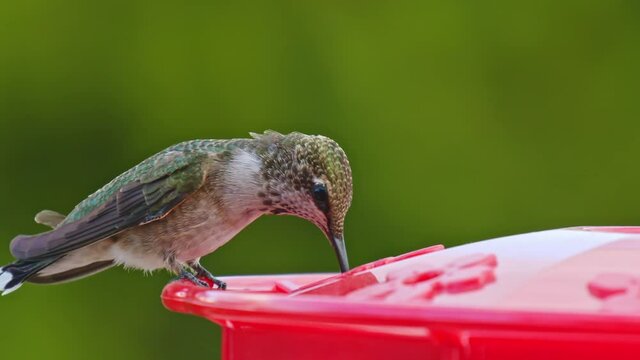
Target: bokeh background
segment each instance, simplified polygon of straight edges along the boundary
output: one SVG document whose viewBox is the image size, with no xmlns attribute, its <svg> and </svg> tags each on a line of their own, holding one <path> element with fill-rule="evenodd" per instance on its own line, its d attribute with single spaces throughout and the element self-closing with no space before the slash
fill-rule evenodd
<svg viewBox="0 0 640 360">
<path fill-rule="evenodd" d="M 140 160 L 172 144 L 186 139 L 245 137 L 249 131 L 275 130 L 325 134 L 337 140 L 349 154 L 354 172 L 354 201 L 345 227 L 352 266 L 441 242 L 449 246 L 498 236 L 575 225 L 640 224 L 640 42 L 640 4 L 634 1 L 586 2 L 582 1 L 486 2 L 454 1 L 273 1 L 267 2 L 205 1 L 177 2 L 111 1 L 98 2 L 26 0 L 0 3 L 0 264 L 11 261 L 7 245 L 14 235 L 46 230 L 33 222 L 33 214 L 44 208 L 66 212 L 87 195 Z M 161 272 L 151 276 L 115 269 L 81 281 L 50 287 L 30 285 L 0 300 L 0 346 L 3 359 L 138 359 L 217 358 L 220 350 L 218 328 L 202 319 L 167 312 L 158 297 L 170 275 Z M 220 275 L 335 271 L 338 263 L 320 231 L 298 218 L 266 217 L 258 220 L 226 246 L 203 260 L 205 265 Z"/>
</svg>

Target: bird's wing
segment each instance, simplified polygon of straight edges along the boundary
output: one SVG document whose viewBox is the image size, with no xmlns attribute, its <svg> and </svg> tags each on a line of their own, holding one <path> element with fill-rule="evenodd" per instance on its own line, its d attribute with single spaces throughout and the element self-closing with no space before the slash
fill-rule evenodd
<svg viewBox="0 0 640 360">
<path fill-rule="evenodd" d="M 75 221 L 61 224 L 53 231 L 31 236 L 19 235 L 11 241 L 11 252 L 17 259 L 34 259 L 61 255 L 116 234 L 126 229 L 160 219 L 166 215 L 188 196 L 201 187 L 204 182 L 206 174 L 206 153 L 181 153 L 164 157 L 169 160 L 156 159 L 141 175 L 132 177 L 131 181 L 119 187 L 100 205 L 84 216 Z"/>
</svg>

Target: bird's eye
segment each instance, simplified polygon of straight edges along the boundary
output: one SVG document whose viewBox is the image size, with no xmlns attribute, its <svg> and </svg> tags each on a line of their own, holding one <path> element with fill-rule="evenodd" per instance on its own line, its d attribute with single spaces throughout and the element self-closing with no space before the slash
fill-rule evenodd
<svg viewBox="0 0 640 360">
<path fill-rule="evenodd" d="M 329 208 L 328 199 L 328 194 L 325 185 L 320 183 L 313 184 L 312 193 L 315 202 L 319 209 L 323 211 L 323 212 L 327 212 Z"/>
<path fill-rule="evenodd" d="M 324 184 L 316 183 L 318 184 L 314 184 L 312 191 L 313 192 L 313 196 L 316 201 L 323 201 L 327 200 L 328 196 L 326 188 Z"/>
</svg>

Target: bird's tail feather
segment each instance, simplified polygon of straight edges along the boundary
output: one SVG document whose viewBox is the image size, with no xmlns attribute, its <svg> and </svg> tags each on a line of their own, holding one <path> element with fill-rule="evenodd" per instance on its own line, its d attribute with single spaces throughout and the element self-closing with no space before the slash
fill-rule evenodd
<svg viewBox="0 0 640 360">
<path fill-rule="evenodd" d="M 15 262 L 0 268 L 0 291 L 3 296 L 8 294 L 16 290 L 27 280 L 36 273 L 55 262 L 59 258 L 48 258 L 50 259 L 34 260 L 18 260 Z"/>
</svg>

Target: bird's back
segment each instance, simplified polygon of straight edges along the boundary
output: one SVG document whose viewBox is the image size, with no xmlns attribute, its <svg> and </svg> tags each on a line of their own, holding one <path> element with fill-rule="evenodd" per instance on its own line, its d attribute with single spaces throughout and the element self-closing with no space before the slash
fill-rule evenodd
<svg viewBox="0 0 640 360">
<path fill-rule="evenodd" d="M 207 140 L 192 140 L 179 143 L 161 151 L 146 159 L 132 168 L 121 174 L 79 203 L 68 215 L 60 225 L 70 223 L 81 219 L 102 205 L 116 193 L 120 189 L 125 185 L 137 180 L 143 179 L 148 177 L 153 179 L 153 172 L 157 170 L 159 162 L 164 162 L 168 166 L 178 168 L 184 164 L 177 163 L 182 160 L 176 156 L 175 162 L 172 154 L 190 152 L 215 152 L 224 151 L 232 145 L 236 144 L 239 140 L 217 140 L 209 139 Z"/>
</svg>

